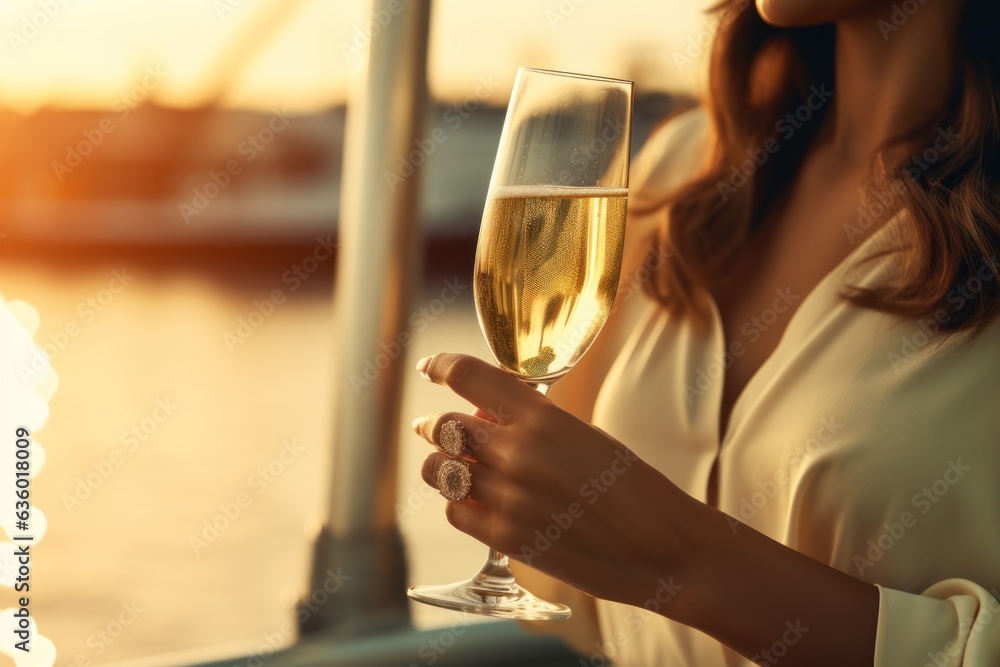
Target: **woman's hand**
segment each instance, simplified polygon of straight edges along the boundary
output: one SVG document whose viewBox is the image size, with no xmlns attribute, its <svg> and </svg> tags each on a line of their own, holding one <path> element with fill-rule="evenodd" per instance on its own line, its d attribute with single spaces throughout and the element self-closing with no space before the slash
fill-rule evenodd
<svg viewBox="0 0 1000 667">
<path fill-rule="evenodd" d="M 456 419 L 466 431 L 467 448 L 459 457 L 469 463 L 473 483 L 468 499 L 449 502 L 446 513 L 450 524 L 495 549 L 594 596 L 642 606 L 671 577 L 680 576 L 681 554 L 693 554 L 695 531 L 687 529 L 702 506 L 609 435 L 567 413 L 539 393 L 500 369 L 467 355 L 441 354 L 420 361 L 417 368 L 428 380 L 448 387 L 477 407 L 473 414 L 447 413 L 415 419 L 414 430 L 432 444 L 439 444 L 440 426 Z M 428 456 L 423 465 L 422 478 L 436 489 L 438 469 L 449 457 L 440 450 Z"/>
<path fill-rule="evenodd" d="M 418 368 L 430 381 L 447 386 L 477 407 L 475 414 L 447 413 L 415 420 L 414 429 L 431 443 L 438 443 L 439 427 L 454 418 L 467 430 L 468 449 L 460 456 L 470 464 L 472 483 L 470 497 L 447 505 L 447 517 L 455 527 L 502 552 L 593 596 L 646 608 L 705 632 L 743 655 L 756 656 L 786 632 L 790 620 L 809 630 L 781 664 L 818 666 L 872 664 L 879 602 L 877 588 L 787 547 L 692 498 L 606 433 L 576 418 L 502 370 L 466 355 L 442 354 L 420 361 Z M 425 460 L 422 478 L 435 487 L 438 467 L 449 457 L 438 451 Z"/>
</svg>

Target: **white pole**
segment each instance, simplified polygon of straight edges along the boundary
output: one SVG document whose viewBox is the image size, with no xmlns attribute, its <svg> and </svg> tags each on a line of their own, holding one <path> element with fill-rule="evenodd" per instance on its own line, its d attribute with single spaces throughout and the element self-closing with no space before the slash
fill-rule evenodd
<svg viewBox="0 0 1000 667">
<path fill-rule="evenodd" d="M 407 318 L 417 280 L 417 217 L 420 168 L 399 170 L 400 157 L 405 163 L 423 129 L 423 111 L 427 101 L 425 69 L 431 0 L 372 0 L 362 32 L 372 35 L 364 63 L 365 71 L 349 92 L 342 187 L 334 327 L 338 330 L 334 374 L 333 437 L 334 454 L 328 520 L 317 539 L 310 590 L 317 590 L 338 566 L 350 579 L 319 613 L 311 613 L 302 629 L 309 631 L 397 617 L 406 620 L 405 561 L 394 513 L 396 496 L 399 417 L 405 354 L 395 354 L 400 334 L 407 332 Z M 403 178 L 386 178 L 389 173 Z"/>
</svg>

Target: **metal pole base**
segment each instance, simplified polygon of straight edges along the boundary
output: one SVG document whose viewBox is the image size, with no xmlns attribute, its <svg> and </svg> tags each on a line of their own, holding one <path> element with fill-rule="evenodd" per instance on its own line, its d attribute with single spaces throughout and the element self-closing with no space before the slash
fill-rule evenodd
<svg viewBox="0 0 1000 667">
<path fill-rule="evenodd" d="M 344 538 L 335 538 L 325 524 L 315 540 L 309 591 L 296 605 L 296 614 L 301 637 L 331 632 L 348 635 L 359 635 L 407 626 L 410 622 L 406 586 L 407 573 L 403 540 L 397 528 L 375 534 Z"/>
</svg>

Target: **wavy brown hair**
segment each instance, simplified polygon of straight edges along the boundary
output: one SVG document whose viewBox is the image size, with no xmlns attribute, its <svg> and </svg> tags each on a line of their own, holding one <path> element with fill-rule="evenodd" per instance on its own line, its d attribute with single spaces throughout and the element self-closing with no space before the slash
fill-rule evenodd
<svg viewBox="0 0 1000 667">
<path fill-rule="evenodd" d="M 799 125 L 791 135 L 779 136 L 777 121 L 806 104 L 813 90 L 834 86 L 834 25 L 782 29 L 765 23 L 748 0 L 725 0 L 715 7 L 720 24 L 712 55 L 707 110 L 714 140 L 705 170 L 656 205 L 664 209 L 664 221 L 654 237 L 652 251 L 666 258 L 646 289 L 671 312 L 690 315 L 703 322 L 707 314 L 700 290 L 724 277 L 768 211 L 792 181 L 830 105 L 820 105 L 810 120 Z M 874 193 L 894 193 L 892 209 L 908 212 L 903 235 L 890 251 L 899 254 L 899 270 L 892 283 L 871 288 L 847 286 L 841 296 L 854 304 L 911 319 L 938 318 L 945 330 L 979 333 L 1000 314 L 1000 219 L 1000 179 L 998 112 L 1000 89 L 1000 40 L 994 32 L 1000 23 L 1000 4 L 992 0 L 965 0 L 958 44 L 955 87 L 941 112 L 919 127 L 884 144 L 875 159 L 866 207 L 879 212 Z M 781 144 L 739 187 L 726 188 L 734 169 L 771 140 Z M 935 148 L 934 142 L 946 127 L 953 140 Z M 908 146 L 914 159 L 899 160 L 900 146 Z M 912 151 L 912 146 L 925 147 L 934 160 L 920 159 L 925 150 Z M 954 290 L 968 286 L 960 300 Z"/>
</svg>

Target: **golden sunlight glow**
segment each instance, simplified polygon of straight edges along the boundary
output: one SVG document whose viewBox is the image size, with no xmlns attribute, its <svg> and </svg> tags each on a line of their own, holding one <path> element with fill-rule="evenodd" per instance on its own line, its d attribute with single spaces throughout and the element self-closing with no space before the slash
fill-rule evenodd
<svg viewBox="0 0 1000 667">
<path fill-rule="evenodd" d="M 194 106 L 211 103 L 267 109 L 280 105 L 304 112 L 342 103 L 354 44 L 363 45 L 372 31 L 361 17 L 365 2 L 341 0 L 0 0 L 0 106 L 27 113 L 44 106 L 107 108 L 146 79 L 150 68 L 163 74 L 155 87 L 142 93 L 163 106 Z M 433 93 L 442 98 L 462 98 L 485 76 L 507 80 L 519 63 L 618 76 L 636 76 L 637 71 L 668 88 L 693 88 L 700 66 L 690 58 L 702 27 L 701 4 L 672 0 L 619 2 L 608 0 L 514 0 L 502 3 L 435 0 L 431 40 L 430 77 Z M 508 91 L 497 89 L 495 102 L 504 103 Z"/>
</svg>

